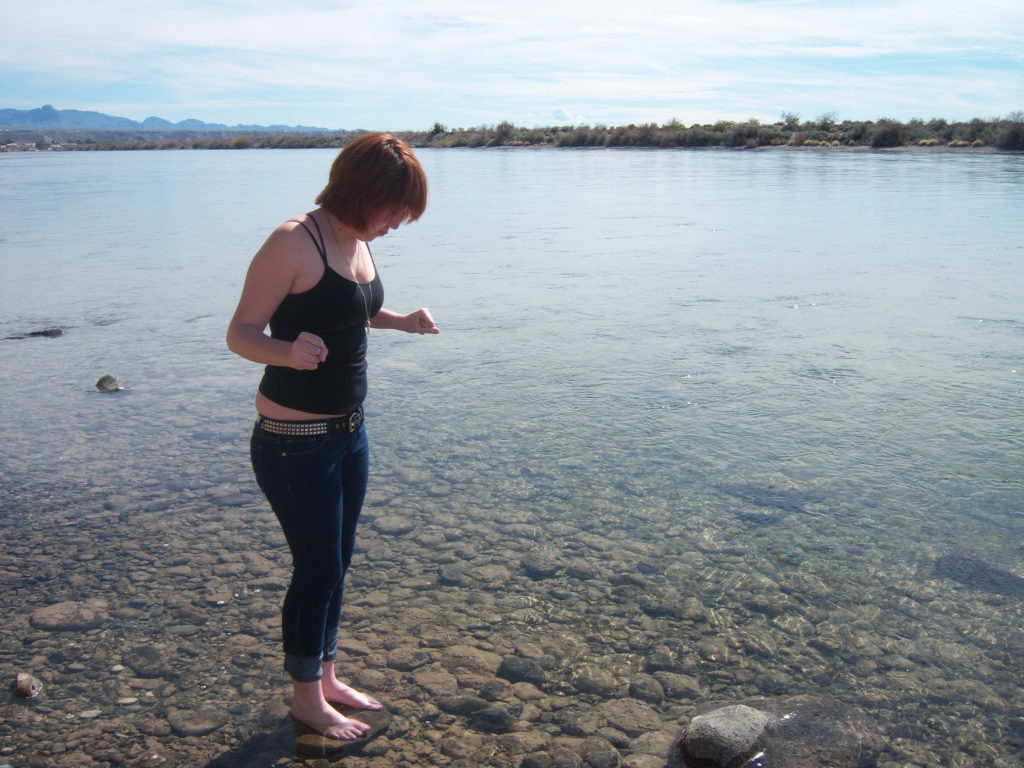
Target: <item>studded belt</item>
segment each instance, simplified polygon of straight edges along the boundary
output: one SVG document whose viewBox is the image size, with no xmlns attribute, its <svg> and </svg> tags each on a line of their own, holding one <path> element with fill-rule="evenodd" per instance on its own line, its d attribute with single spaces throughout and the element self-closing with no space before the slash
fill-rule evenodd
<svg viewBox="0 0 1024 768">
<path fill-rule="evenodd" d="M 271 419 L 261 415 L 256 421 L 256 425 L 266 432 L 279 435 L 299 437 L 316 436 L 340 431 L 345 432 L 354 432 L 363 422 L 365 416 L 361 406 L 353 412 L 343 416 L 312 420 L 304 420 L 296 421 Z"/>
</svg>

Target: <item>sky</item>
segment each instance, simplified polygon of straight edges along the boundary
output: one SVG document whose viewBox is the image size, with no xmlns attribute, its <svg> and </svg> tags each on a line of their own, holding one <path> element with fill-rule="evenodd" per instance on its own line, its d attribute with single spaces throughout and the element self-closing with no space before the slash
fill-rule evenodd
<svg viewBox="0 0 1024 768">
<path fill-rule="evenodd" d="M 140 121 L 153 115 L 175 122 L 190 118 L 226 124 L 303 125 L 334 129 L 427 130 L 437 122 L 450 128 L 490 125 L 507 120 L 521 127 L 680 122 L 687 124 L 754 118 L 775 123 L 784 111 L 810 120 L 831 113 L 840 120 L 993 118 L 1024 110 L 1024 2 L 1020 0 L 520 0 L 130 0 L 49 0 L 7 3 L 0 21 L 0 108 L 32 109 L 48 103 L 59 109 L 93 110 Z"/>
</svg>

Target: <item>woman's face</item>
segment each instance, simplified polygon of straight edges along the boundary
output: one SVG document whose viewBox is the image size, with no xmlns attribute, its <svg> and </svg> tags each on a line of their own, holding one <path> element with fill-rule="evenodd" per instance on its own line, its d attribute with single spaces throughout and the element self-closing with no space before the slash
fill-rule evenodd
<svg viewBox="0 0 1024 768">
<path fill-rule="evenodd" d="M 384 236 L 392 230 L 397 229 L 403 222 L 405 218 L 405 214 L 401 212 L 388 212 L 371 217 L 361 239 L 368 242 L 378 237 Z"/>
</svg>

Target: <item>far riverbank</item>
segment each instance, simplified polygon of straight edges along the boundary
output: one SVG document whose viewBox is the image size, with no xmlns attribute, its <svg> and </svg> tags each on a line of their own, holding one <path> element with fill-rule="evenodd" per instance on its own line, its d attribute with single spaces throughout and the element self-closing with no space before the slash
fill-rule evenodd
<svg viewBox="0 0 1024 768">
<path fill-rule="evenodd" d="M 911 149 L 925 151 L 1024 151 L 1024 113 L 1014 113 L 1009 118 L 963 122 L 910 120 L 907 124 L 892 120 L 837 122 L 827 116 L 802 123 L 794 115 L 774 124 L 764 124 L 756 120 L 685 126 L 676 120 L 663 125 L 653 124 L 617 126 L 566 126 L 523 128 L 507 122 L 472 128 L 449 128 L 436 122 L 430 131 L 392 131 L 417 148 L 501 147 L 690 148 L 760 149 L 769 148 L 804 149 Z M 72 151 L 182 149 L 339 148 L 366 131 L 358 130 L 330 132 L 213 131 L 199 132 L 165 131 L 86 131 L 69 129 L 44 131 L 0 131 L 0 151 Z"/>
</svg>

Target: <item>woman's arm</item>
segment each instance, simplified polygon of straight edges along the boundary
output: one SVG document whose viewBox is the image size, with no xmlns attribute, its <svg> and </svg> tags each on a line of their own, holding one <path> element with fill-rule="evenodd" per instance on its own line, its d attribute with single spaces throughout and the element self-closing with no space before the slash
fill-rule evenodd
<svg viewBox="0 0 1024 768">
<path fill-rule="evenodd" d="M 422 308 L 408 314 L 402 315 L 387 309 L 383 307 L 371 320 L 371 328 L 402 330 L 409 333 L 426 334 L 439 334 L 440 330 L 434 321 L 428 309 Z"/>
<path fill-rule="evenodd" d="M 322 338 L 304 331 L 294 342 L 273 339 L 264 332 L 274 312 L 290 291 L 301 268 L 301 257 L 295 243 L 296 222 L 286 222 L 275 230 L 254 257 L 249 267 L 239 302 L 228 328 L 226 339 L 229 349 L 240 356 L 254 362 L 307 370 L 314 369 L 326 359 L 327 351 Z"/>
</svg>

